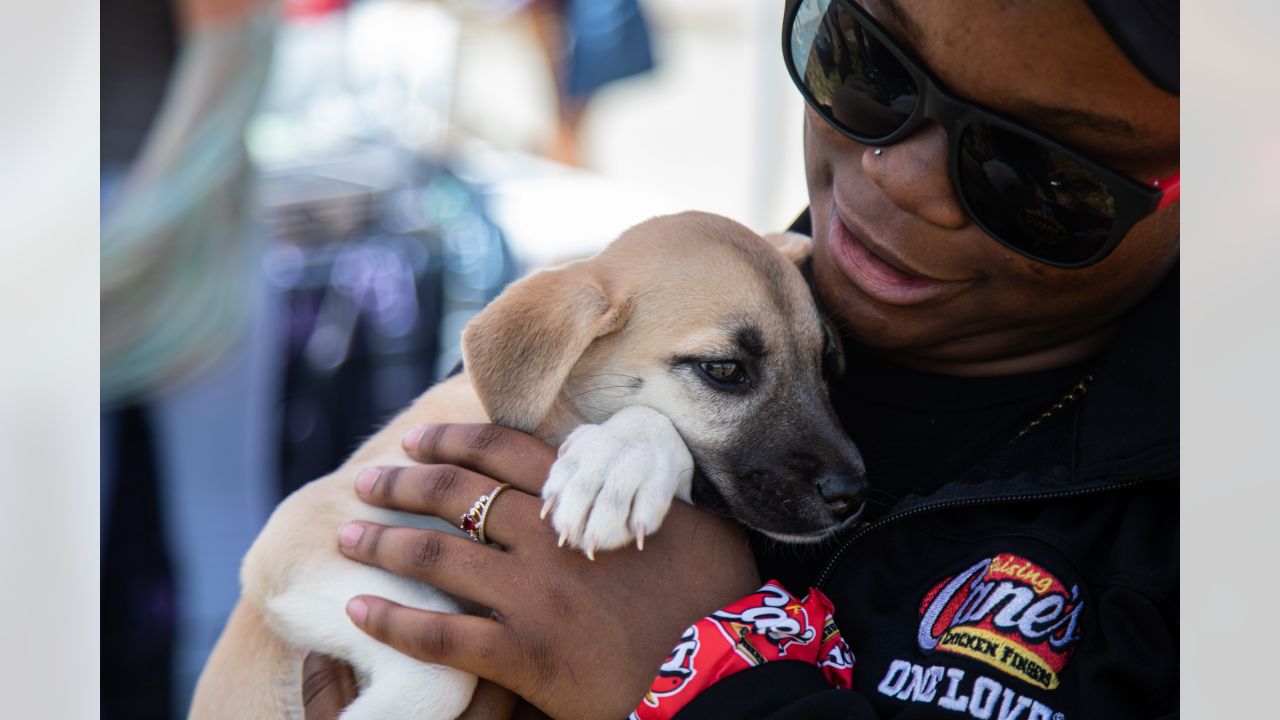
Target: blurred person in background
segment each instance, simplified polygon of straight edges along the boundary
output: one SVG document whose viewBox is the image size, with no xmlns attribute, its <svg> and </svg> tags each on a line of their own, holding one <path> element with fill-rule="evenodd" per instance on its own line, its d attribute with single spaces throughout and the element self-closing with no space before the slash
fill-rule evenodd
<svg viewBox="0 0 1280 720">
<path fill-rule="evenodd" d="M 340 548 L 348 557 L 428 582 L 493 611 L 489 617 L 432 614 L 361 595 L 346 606 L 353 623 L 403 653 L 475 673 L 559 718 L 876 718 L 1176 718 L 1178 710 L 1178 417 L 1179 99 L 1177 2 L 929 2 L 922 0 L 788 0 L 782 40 L 788 68 L 807 101 L 805 136 L 809 208 L 792 229 L 813 236 L 812 278 L 816 296 L 844 339 L 847 372 L 831 382 L 832 404 L 863 455 L 873 492 L 858 522 L 827 542 L 800 547 L 753 536 L 753 554 L 741 534 L 709 512 L 678 503 L 645 546 L 586 558 L 558 547 L 540 516 L 537 493 L 557 452 L 530 436 L 495 426 L 440 426 L 407 433 L 404 447 L 423 466 L 365 488 L 367 503 L 454 519 L 501 482 L 512 484 L 487 512 L 488 526 L 508 528 L 503 548 L 431 531 L 387 529 L 367 522 Z M 303 679 L 310 718 L 333 718 L 356 686 L 339 667 L 310 658 Z M 750 592 L 772 576 L 782 585 Z"/>
<path fill-rule="evenodd" d="M 134 718 L 184 716 L 197 674 L 237 594 L 239 561 L 276 500 L 339 460 L 372 429 L 457 361 L 458 329 L 508 282 L 516 264 L 480 193 L 452 172 L 446 161 L 425 154 L 420 118 L 440 93 L 441 72 L 424 78 L 415 62 L 451 63 L 448 20 L 423 0 L 353 4 L 345 0 L 136 2 L 108 7 L 103 28 L 102 197 L 102 520 L 104 716 Z M 396 43 L 401 54 L 379 55 L 369 44 Z M 402 51 L 427 37 L 425 53 Z M 351 53 L 377 55 L 366 67 Z"/>
<path fill-rule="evenodd" d="M 650 71 L 654 66 L 648 22 L 636 0 L 530 0 L 528 10 L 538 41 L 544 52 L 557 89 L 555 136 L 545 152 L 549 158 L 571 166 L 584 166 L 581 131 L 588 104 L 593 94 L 609 83 Z"/>
<path fill-rule="evenodd" d="M 254 185 L 243 133 L 268 76 L 277 11 L 272 0 L 104 0 L 102 14 L 101 137 L 101 297 L 102 717 L 157 718 L 183 715 L 200 668 L 236 597 L 238 564 L 274 501 L 274 337 L 260 266 L 264 234 L 255 226 Z"/>
</svg>

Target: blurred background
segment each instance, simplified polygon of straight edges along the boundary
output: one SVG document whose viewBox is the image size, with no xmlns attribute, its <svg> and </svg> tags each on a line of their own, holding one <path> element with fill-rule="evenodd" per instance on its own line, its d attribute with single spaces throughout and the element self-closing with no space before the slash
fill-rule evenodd
<svg viewBox="0 0 1280 720">
<path fill-rule="evenodd" d="M 101 376 L 99 365 L 100 283 L 99 148 L 107 144 L 98 121 L 109 101 L 98 71 L 108 72 L 111 15 L 138 16 L 110 2 L 47 0 L 9 5 L 0 32 L 0 79 L 6 99 L 0 120 L 0 320 L 6 352 L 0 355 L 0 543 L 6 593 L 0 593 L 0 686 L 6 717 L 61 718 L 119 717 L 98 700 L 114 693 L 104 681 L 120 661 L 104 639 L 120 621 L 107 613 L 101 548 L 98 475 Z M 1280 4 L 1266 0 L 1184 4 L 1190 34 L 1182 49 L 1184 110 L 1183 307 L 1184 503 L 1184 601 L 1183 668 L 1185 717 L 1249 717 L 1274 704 L 1271 643 L 1259 641 L 1259 618 L 1269 617 L 1280 590 L 1280 574 L 1260 573 L 1277 544 L 1274 438 L 1280 345 L 1275 268 L 1280 261 L 1280 231 L 1268 202 L 1280 154 L 1274 123 L 1280 100 L 1251 69 L 1280 65 Z M 693 143 L 685 133 L 615 138 L 619 151 L 667 153 L 650 168 L 661 175 L 660 193 L 688 186 L 749 205 L 742 195 L 720 189 L 751 186 L 743 169 L 753 149 L 750 140 L 711 152 L 752 126 L 729 112 L 778 102 L 766 116 L 782 124 L 761 152 L 798 155 L 798 101 L 782 79 L 775 38 L 781 2 L 707 0 L 685 3 L 644 1 L 656 58 L 653 72 L 602 88 L 586 122 L 585 137 L 611 137 L 611 126 L 591 116 L 611 97 L 659 79 L 689 88 L 682 96 L 649 97 L 615 121 L 644 117 L 654 108 L 673 108 L 655 122 L 699 123 L 715 131 Z M 772 184 L 772 210 L 786 217 L 790 196 L 802 197 L 798 160 L 782 160 Z M 533 92 L 543 110 L 528 112 L 547 128 L 553 101 Z M 685 47 L 683 77 L 672 70 L 673 52 Z M 512 26 L 513 43 L 536 42 Z M 689 59 L 702 50 L 725 64 Z M 663 19 L 697 11 L 686 25 Z M 574 216 L 595 214 L 585 199 Z M 536 73 L 533 65 L 508 70 Z"/>
<path fill-rule="evenodd" d="M 338 465 L 360 440 L 458 363 L 460 328 L 506 284 L 539 265 L 594 252 L 629 226 L 653 215 L 690 209 L 717 211 L 762 232 L 784 229 L 805 206 L 801 145 L 802 102 L 788 80 L 779 53 L 782 2 L 763 0 L 103 0 L 101 6 L 100 200 L 101 204 L 101 716 L 134 719 L 183 717 L 200 670 L 238 594 L 238 562 L 279 498 Z"/>
</svg>

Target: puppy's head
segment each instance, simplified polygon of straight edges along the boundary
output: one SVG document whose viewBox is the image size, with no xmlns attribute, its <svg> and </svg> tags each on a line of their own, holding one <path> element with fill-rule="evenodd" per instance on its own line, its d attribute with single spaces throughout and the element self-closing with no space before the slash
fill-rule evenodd
<svg viewBox="0 0 1280 720">
<path fill-rule="evenodd" d="M 631 229 L 595 258 L 540 272 L 514 284 L 467 327 L 462 343 L 468 372 L 492 419 L 557 443 L 578 424 L 601 422 L 623 407 L 644 404 L 668 416 L 683 437 L 697 465 L 693 496 L 701 503 L 725 505 L 743 523 L 782 541 L 820 541 L 859 512 L 866 484 L 861 456 L 843 433 L 827 398 L 826 375 L 841 371 L 838 339 L 820 314 L 795 263 L 808 247 L 799 236 L 774 236 L 774 245 L 732 220 L 699 212 L 654 218 Z"/>
</svg>

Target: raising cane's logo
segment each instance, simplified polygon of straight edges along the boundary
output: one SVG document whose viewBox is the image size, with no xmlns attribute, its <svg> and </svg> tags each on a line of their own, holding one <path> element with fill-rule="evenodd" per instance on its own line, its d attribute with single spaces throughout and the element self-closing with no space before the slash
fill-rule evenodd
<svg viewBox="0 0 1280 720">
<path fill-rule="evenodd" d="M 1010 554 L 998 554 L 938 583 L 926 595 L 921 605 L 918 643 L 922 650 L 955 653 L 979 660 L 1008 674 L 1051 691 L 1059 685 L 1059 674 L 1074 651 L 1080 638 L 1080 620 L 1084 604 L 1077 585 L 1067 588 L 1051 573 L 1023 558 Z"/>
</svg>

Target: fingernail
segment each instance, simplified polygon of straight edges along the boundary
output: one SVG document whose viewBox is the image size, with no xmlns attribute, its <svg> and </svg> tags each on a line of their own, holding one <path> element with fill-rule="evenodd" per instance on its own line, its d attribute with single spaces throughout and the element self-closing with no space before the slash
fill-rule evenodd
<svg viewBox="0 0 1280 720">
<path fill-rule="evenodd" d="M 419 426 L 412 429 L 405 434 L 402 441 L 402 445 L 406 451 L 412 452 L 416 450 L 421 439 L 427 430 L 427 426 Z"/>
<path fill-rule="evenodd" d="M 362 495 L 370 493 L 374 487 L 381 471 L 376 468 L 367 468 L 360 471 L 355 478 L 355 485 L 357 493 Z"/>
<path fill-rule="evenodd" d="M 368 613 L 368 606 L 367 602 L 360 598 L 354 598 L 347 603 L 346 610 L 350 618 L 358 625 L 363 626 Z"/>
<path fill-rule="evenodd" d="M 340 545 L 345 548 L 351 549 L 357 546 L 365 530 L 364 526 L 358 523 L 352 522 L 343 525 L 340 530 L 339 535 Z"/>
</svg>

